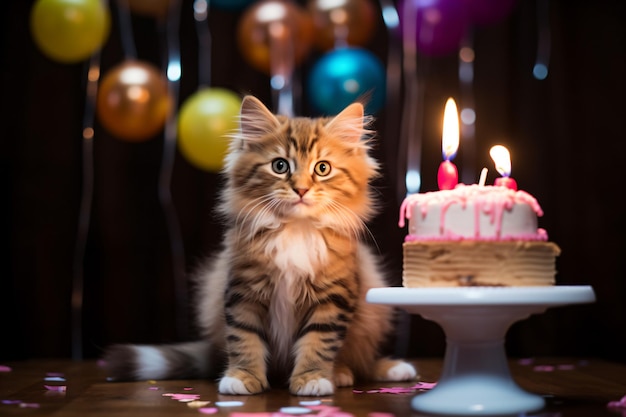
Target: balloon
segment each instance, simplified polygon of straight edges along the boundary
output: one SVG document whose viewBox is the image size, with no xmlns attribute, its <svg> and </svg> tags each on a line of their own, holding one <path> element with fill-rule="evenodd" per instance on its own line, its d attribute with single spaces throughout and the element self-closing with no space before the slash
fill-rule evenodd
<svg viewBox="0 0 626 417">
<path fill-rule="evenodd" d="M 315 43 L 318 48 L 325 51 L 335 47 L 342 42 L 345 44 L 363 46 L 372 38 L 376 27 L 376 11 L 371 0 L 341 0 L 337 1 L 319 0 L 308 0 L 308 8 L 312 16 L 315 29 Z"/>
<path fill-rule="evenodd" d="M 323 56 L 311 69 L 307 85 L 309 98 L 312 105 L 318 112 L 330 115 L 334 115 L 356 100 L 362 98 L 366 99 L 366 112 L 371 114 L 375 113 L 383 106 L 385 99 L 385 69 L 381 61 L 369 51 L 359 48 L 344 48 L 332 51 Z"/>
<path fill-rule="evenodd" d="M 256 3 L 245 11 L 239 23 L 237 37 L 239 47 L 245 59 L 254 67 L 270 75 L 271 69 L 270 55 L 277 52 L 285 59 L 292 57 L 292 65 L 296 65 L 304 59 L 311 49 L 313 34 L 313 26 L 310 16 L 300 7 L 288 1 L 274 0 L 266 0 Z M 272 51 L 272 44 L 286 46 L 283 50 Z"/>
<path fill-rule="evenodd" d="M 510 15 L 516 4 L 516 0 L 472 0 L 470 3 L 470 9 L 473 22 L 478 25 L 488 25 L 498 23 Z"/>
<path fill-rule="evenodd" d="M 172 105 L 172 100 L 169 94 L 167 82 L 163 74 L 155 67 L 149 63 L 133 60 L 127 60 L 109 70 L 102 80 L 99 88 L 96 105 L 96 110 L 99 120 L 105 128 L 118 138 L 133 142 L 139 142 L 149 139 L 160 131 L 163 127 Z"/>
<path fill-rule="evenodd" d="M 35 43 L 43 53 L 51 59 L 65 63 L 73 63 L 81 61 L 87 58 L 102 47 L 108 37 L 110 29 L 110 16 L 109 11 L 103 4 L 102 0 L 37 0 L 31 9 L 30 20 L 30 28 Z"/>
<path fill-rule="evenodd" d="M 138 14 L 160 18 L 162 18 L 166 16 L 170 6 L 170 0 L 125 0 L 128 2 L 128 6 L 131 11 Z"/>
<path fill-rule="evenodd" d="M 415 24 L 417 48 L 422 53 L 427 55 L 438 56 L 456 52 L 462 39 L 468 30 L 470 22 L 470 12 L 467 0 L 401 0 L 398 9 L 402 24 Z M 404 5 L 412 5 L 417 11 L 415 22 L 404 22 Z"/>
<path fill-rule="evenodd" d="M 209 0 L 210 7 L 215 7 L 220 9 L 233 10 L 241 10 L 253 3 L 256 0 Z"/>
<path fill-rule="evenodd" d="M 178 147 L 184 157 L 196 167 L 210 171 L 217 172 L 223 167 L 223 160 L 228 148 L 229 139 L 227 135 L 232 133 L 238 128 L 238 117 L 241 105 L 241 100 L 239 96 L 229 90 L 218 88 L 204 88 L 191 95 L 182 105 L 179 113 L 178 128 L 179 134 Z"/>
</svg>

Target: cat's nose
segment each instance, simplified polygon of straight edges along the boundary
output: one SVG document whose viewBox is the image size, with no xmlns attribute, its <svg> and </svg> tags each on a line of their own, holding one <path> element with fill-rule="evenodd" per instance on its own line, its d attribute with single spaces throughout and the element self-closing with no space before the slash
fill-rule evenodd
<svg viewBox="0 0 626 417">
<path fill-rule="evenodd" d="M 310 190 L 307 188 L 294 188 L 294 191 L 301 197 L 302 197 Z"/>
</svg>

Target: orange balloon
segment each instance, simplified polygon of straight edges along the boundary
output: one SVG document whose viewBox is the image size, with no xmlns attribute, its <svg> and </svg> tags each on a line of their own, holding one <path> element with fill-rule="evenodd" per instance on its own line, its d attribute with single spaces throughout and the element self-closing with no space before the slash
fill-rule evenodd
<svg viewBox="0 0 626 417">
<path fill-rule="evenodd" d="M 296 4 L 289 1 L 275 0 L 263 0 L 252 5 L 245 11 L 239 22 L 237 37 L 239 47 L 244 57 L 252 66 L 265 73 L 272 74 L 273 59 L 290 60 L 285 64 L 294 66 L 302 62 L 310 51 L 312 45 L 314 32 L 312 20 L 306 10 Z"/>
<path fill-rule="evenodd" d="M 149 139 L 160 131 L 163 127 L 172 105 L 172 100 L 169 94 L 167 82 L 164 76 L 156 67 L 149 63 L 133 60 L 127 60 L 111 69 L 102 79 L 97 96 L 96 110 L 99 120 L 106 129 L 118 138 L 133 142 L 139 142 Z"/>
<path fill-rule="evenodd" d="M 325 51 L 340 46 L 362 46 L 369 42 L 373 36 L 377 25 L 377 14 L 371 0 L 337 0 L 333 1 L 323 0 L 309 0 L 308 5 L 315 27 L 315 43 L 318 49 Z"/>
</svg>

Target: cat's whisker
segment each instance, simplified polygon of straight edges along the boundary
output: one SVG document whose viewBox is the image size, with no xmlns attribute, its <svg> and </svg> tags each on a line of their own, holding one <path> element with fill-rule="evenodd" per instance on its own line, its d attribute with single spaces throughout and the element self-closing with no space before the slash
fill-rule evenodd
<svg viewBox="0 0 626 417">
<path fill-rule="evenodd" d="M 251 225 L 257 223 L 258 212 L 258 207 L 264 205 L 264 210 L 267 210 L 267 203 L 270 202 L 270 206 L 273 199 L 271 196 L 262 196 L 247 203 L 239 212 L 235 222 L 237 229 L 237 236 L 242 237 L 242 231 L 246 229 L 248 224 L 248 219 L 252 216 Z M 257 227 L 253 227 L 247 232 L 248 236 L 247 241 L 256 234 Z M 245 215 L 242 217 L 245 212 Z"/>
<path fill-rule="evenodd" d="M 380 248 L 371 230 L 368 226 L 366 222 L 351 209 L 334 200 L 328 200 L 329 203 L 328 208 L 338 215 L 343 219 L 348 218 L 357 220 L 360 225 L 360 227 L 354 224 L 354 222 L 348 221 L 350 227 L 355 238 L 363 237 L 364 236 L 368 236 L 370 241 L 376 246 L 378 253 L 380 253 Z M 346 212 L 352 213 L 349 216 Z"/>
</svg>

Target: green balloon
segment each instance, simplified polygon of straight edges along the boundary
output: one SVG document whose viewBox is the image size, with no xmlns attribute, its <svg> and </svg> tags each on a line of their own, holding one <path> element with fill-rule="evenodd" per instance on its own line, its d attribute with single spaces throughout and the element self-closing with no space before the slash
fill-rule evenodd
<svg viewBox="0 0 626 417">
<path fill-rule="evenodd" d="M 103 4 L 101 0 L 37 0 L 31 9 L 30 22 L 31 33 L 36 44 L 43 53 L 51 59 L 65 63 L 75 63 L 85 59 L 102 47 L 108 37 L 110 29 L 110 12 Z"/>
<path fill-rule="evenodd" d="M 198 168 L 216 173 L 223 168 L 223 159 L 227 152 L 231 134 L 235 133 L 238 127 L 238 117 L 241 105 L 241 98 L 230 90 L 219 88 L 204 88 L 191 95 L 182 105 L 179 112 L 178 129 L 178 147 L 181 153 L 190 163 Z"/>
</svg>

